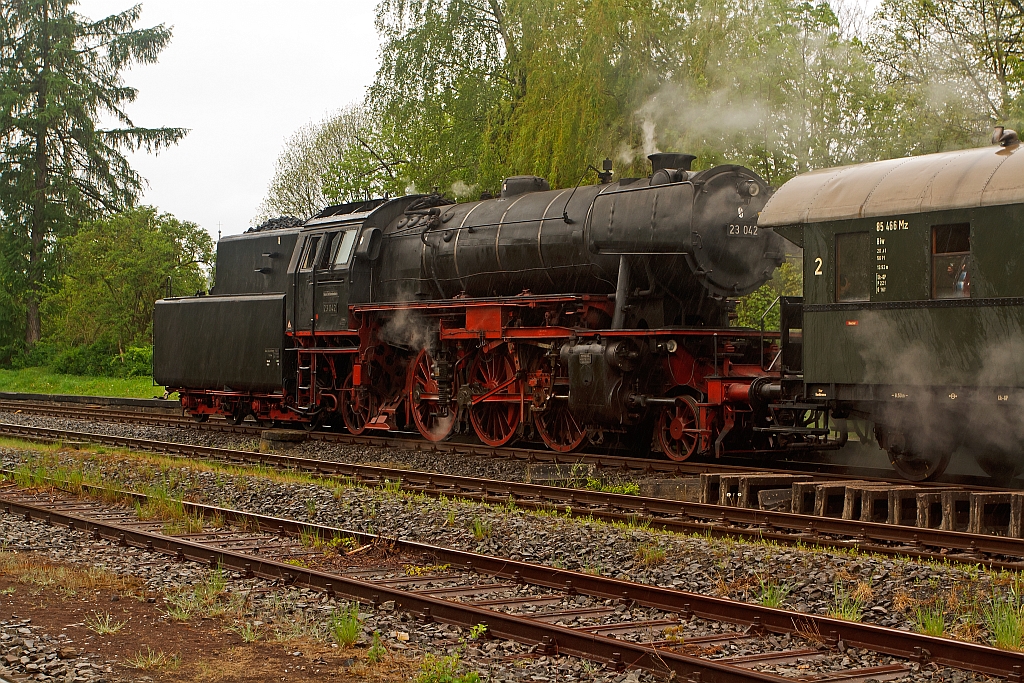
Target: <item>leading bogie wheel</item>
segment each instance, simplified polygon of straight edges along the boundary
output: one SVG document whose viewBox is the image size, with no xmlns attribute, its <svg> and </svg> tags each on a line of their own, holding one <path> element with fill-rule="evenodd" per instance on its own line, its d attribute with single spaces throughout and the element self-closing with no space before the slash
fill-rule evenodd
<svg viewBox="0 0 1024 683">
<path fill-rule="evenodd" d="M 666 456 L 673 460 L 684 461 L 697 452 L 701 438 L 701 433 L 697 403 L 692 397 L 684 396 L 677 399 L 675 405 L 665 407 L 660 413 L 656 429 L 656 434 L 658 442 Z"/>
<path fill-rule="evenodd" d="M 415 358 L 409 369 L 409 377 L 407 387 L 407 397 L 414 424 L 421 435 L 430 441 L 439 442 L 449 437 L 456 423 L 457 412 L 451 404 L 442 406 L 439 400 L 439 387 L 433 371 L 434 361 L 425 348 Z M 455 390 L 453 386 L 450 395 L 455 396 Z"/>
<path fill-rule="evenodd" d="M 470 421 L 478 438 L 485 444 L 492 447 L 499 447 L 508 444 L 519 432 L 523 408 L 522 383 L 519 378 L 516 359 L 507 346 L 503 345 L 488 352 L 478 354 L 470 370 L 468 383 L 473 389 L 475 402 L 482 395 L 482 400 L 473 404 L 470 409 Z"/>
<path fill-rule="evenodd" d="M 366 430 L 366 425 L 372 417 L 375 411 L 375 402 L 371 389 L 353 387 L 353 375 L 351 371 L 344 381 L 342 389 L 339 410 L 347 430 L 354 435 L 362 434 Z"/>
</svg>

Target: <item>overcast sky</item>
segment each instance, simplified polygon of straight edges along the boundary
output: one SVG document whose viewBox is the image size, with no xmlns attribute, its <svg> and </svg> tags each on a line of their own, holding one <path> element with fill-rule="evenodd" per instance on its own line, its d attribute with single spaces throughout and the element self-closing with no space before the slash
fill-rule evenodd
<svg viewBox="0 0 1024 683">
<path fill-rule="evenodd" d="M 181 126 L 192 130 L 180 144 L 158 155 L 132 154 L 132 165 L 150 182 L 143 201 L 184 220 L 196 222 L 216 237 L 219 224 L 224 235 L 245 231 L 256 213 L 272 175 L 274 163 L 285 139 L 306 122 L 320 119 L 346 105 L 361 100 L 376 71 L 379 45 L 373 23 L 374 0 L 245 0 L 143 0 L 142 27 L 163 23 L 173 28 L 173 39 L 156 64 L 136 67 L 126 75 L 125 83 L 140 90 L 138 100 L 127 108 L 136 126 Z M 95 19 L 130 8 L 133 0 L 81 0 L 77 10 L 86 17 Z"/>
</svg>

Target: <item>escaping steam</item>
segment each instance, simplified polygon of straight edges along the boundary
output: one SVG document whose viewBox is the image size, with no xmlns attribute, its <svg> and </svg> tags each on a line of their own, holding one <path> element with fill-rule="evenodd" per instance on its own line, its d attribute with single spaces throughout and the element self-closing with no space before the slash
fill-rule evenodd
<svg viewBox="0 0 1024 683">
<path fill-rule="evenodd" d="M 451 187 L 452 194 L 456 199 L 461 200 L 467 199 L 475 194 L 479 186 L 478 184 L 469 185 L 461 180 L 457 180 Z"/>
</svg>

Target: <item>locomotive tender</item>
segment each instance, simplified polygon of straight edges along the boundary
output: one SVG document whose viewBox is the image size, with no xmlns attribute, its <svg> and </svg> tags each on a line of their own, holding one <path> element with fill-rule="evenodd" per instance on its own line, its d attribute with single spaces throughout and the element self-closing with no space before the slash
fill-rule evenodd
<svg viewBox="0 0 1024 683">
<path fill-rule="evenodd" d="M 154 312 L 154 378 L 180 395 L 183 409 L 200 420 L 219 414 L 231 420 L 343 425 L 350 433 L 413 431 L 434 442 L 467 432 L 491 447 L 531 438 L 561 452 L 616 440 L 644 452 L 652 445 L 677 461 L 696 454 L 763 453 L 840 447 L 846 439 L 835 420 L 851 416 L 875 422 L 877 437 L 900 474 L 915 481 L 940 474 L 958 444 L 972 440 L 979 460 L 993 474 L 1016 475 L 1020 458 L 1024 265 L 1006 255 L 1021 236 L 1024 193 L 1016 142 L 995 147 L 860 165 L 799 175 L 774 193 L 752 170 L 730 164 L 694 173 L 689 154 L 652 154 L 652 175 L 560 190 L 533 176 L 509 177 L 498 197 L 456 205 L 437 195 L 420 195 L 331 207 L 299 227 L 250 232 L 219 241 L 217 283 L 211 295 L 160 300 Z M 786 256 L 786 237 L 804 248 L 805 297 L 782 297 L 780 333 L 728 326 L 734 301 L 765 283 Z M 960 428 L 965 417 L 980 426 L 982 417 L 997 430 Z"/>
</svg>

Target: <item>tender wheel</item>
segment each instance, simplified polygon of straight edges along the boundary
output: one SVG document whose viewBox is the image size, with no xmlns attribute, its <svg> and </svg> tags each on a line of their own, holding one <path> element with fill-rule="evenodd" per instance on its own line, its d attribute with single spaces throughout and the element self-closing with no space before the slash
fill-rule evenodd
<svg viewBox="0 0 1024 683">
<path fill-rule="evenodd" d="M 933 448 L 927 449 L 915 448 L 913 443 L 902 431 L 875 426 L 879 444 L 887 451 L 890 462 L 898 474 L 907 480 L 916 482 L 932 480 L 944 472 L 950 460 L 953 448 L 940 449 Z"/>
<path fill-rule="evenodd" d="M 354 389 L 353 384 L 353 375 L 350 371 L 343 384 L 339 409 L 346 427 L 349 432 L 354 435 L 362 434 L 366 430 L 366 425 L 373 415 L 376 408 L 374 397 L 369 389 Z"/>
<path fill-rule="evenodd" d="M 487 397 L 470 407 L 470 420 L 476 434 L 484 444 L 494 447 L 504 446 L 516 436 L 521 422 L 523 399 L 515 359 L 506 346 L 501 346 L 488 353 L 479 354 L 470 369 L 469 382 L 474 394 Z"/>
<path fill-rule="evenodd" d="M 209 418 L 209 414 L 201 413 L 203 414 L 195 414 L 191 415 L 193 421 L 199 423 L 203 423 L 207 422 Z"/>
<path fill-rule="evenodd" d="M 656 432 L 659 443 L 664 453 L 672 460 L 683 461 L 689 458 L 696 452 L 700 442 L 700 435 L 699 414 L 696 401 L 688 396 L 683 396 L 674 406 L 664 408 L 659 416 Z"/>
<path fill-rule="evenodd" d="M 450 435 L 456 422 L 456 412 L 451 405 L 442 407 L 439 402 L 438 384 L 433 375 L 434 362 L 427 350 L 421 350 L 410 367 L 407 395 L 414 423 L 422 436 L 431 441 L 442 441 Z M 444 408 L 447 414 L 442 414 Z"/>
<path fill-rule="evenodd" d="M 247 411 L 238 405 L 226 419 L 231 425 L 241 425 L 247 415 Z"/>
<path fill-rule="evenodd" d="M 536 413 L 534 419 L 534 424 L 542 440 L 548 448 L 558 452 L 567 453 L 577 450 L 586 440 L 587 433 L 585 428 L 578 423 L 570 410 L 567 402 L 560 400 L 551 400 L 548 408 L 542 412 Z"/>
</svg>

